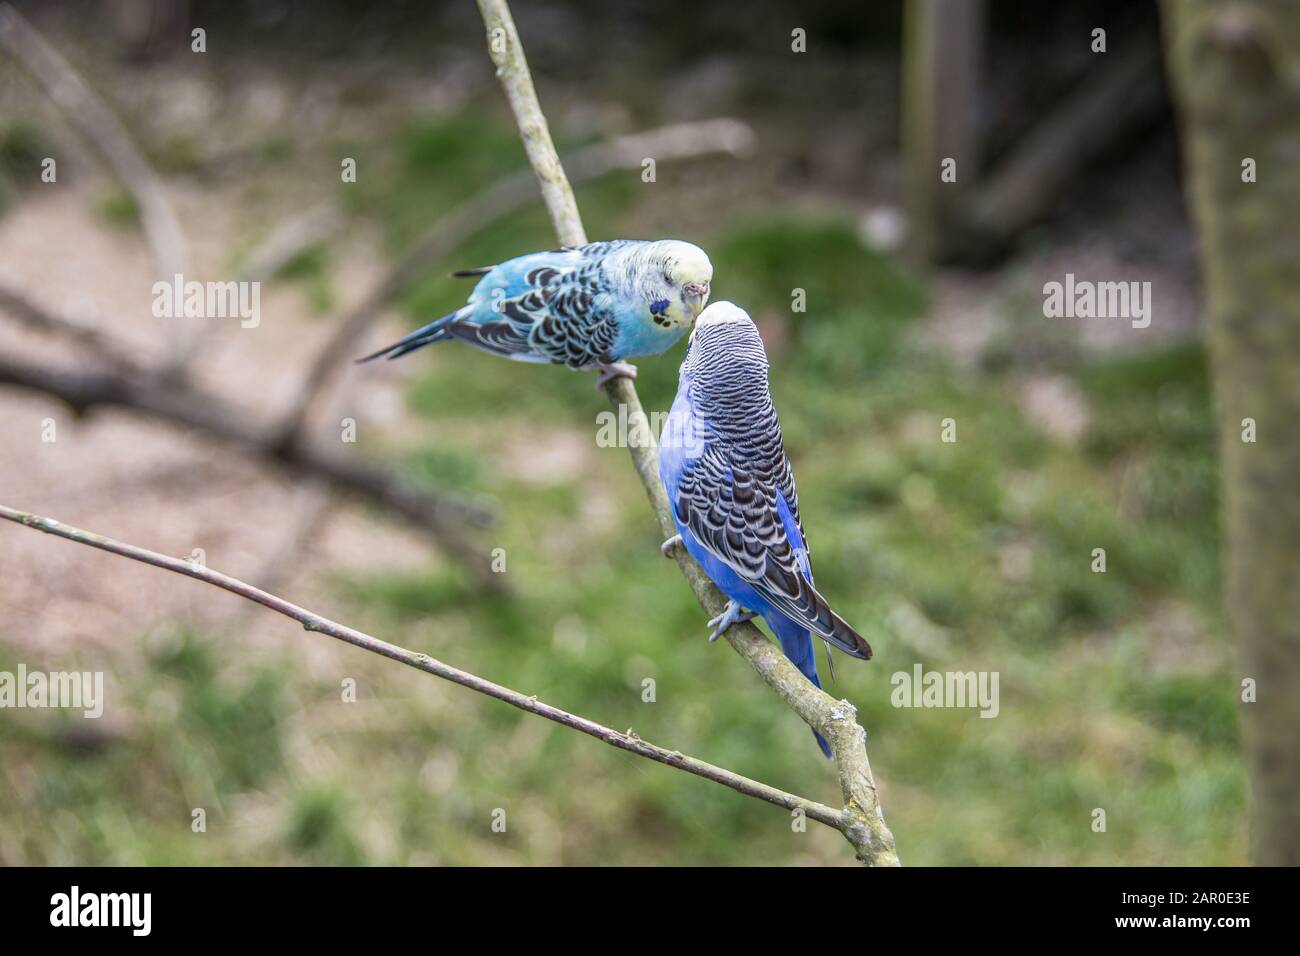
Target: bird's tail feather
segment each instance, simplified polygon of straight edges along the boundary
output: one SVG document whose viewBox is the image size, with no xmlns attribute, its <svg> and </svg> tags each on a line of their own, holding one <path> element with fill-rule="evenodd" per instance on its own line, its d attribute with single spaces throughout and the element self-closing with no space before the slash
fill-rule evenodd
<svg viewBox="0 0 1300 956">
<path fill-rule="evenodd" d="M 446 327 L 461 315 L 461 309 L 440 318 L 416 330 L 399 340 L 369 355 L 357 360 L 359 364 L 381 357 L 396 359 L 432 343 L 449 340 L 452 336 Z"/>
<path fill-rule="evenodd" d="M 816 686 L 820 688 L 821 684 L 817 672 L 814 647 L 811 632 L 778 614 L 775 621 L 769 620 L 769 625 L 778 638 L 783 651 L 795 666 Z M 833 757 L 827 741 L 814 730 L 813 732 L 819 747 L 827 758 Z"/>
<path fill-rule="evenodd" d="M 849 655 L 861 660 L 870 660 L 873 652 L 867 641 L 830 608 L 828 602 L 810 585 L 815 624 L 819 625 L 817 629 L 824 640 L 840 649 Z"/>
</svg>

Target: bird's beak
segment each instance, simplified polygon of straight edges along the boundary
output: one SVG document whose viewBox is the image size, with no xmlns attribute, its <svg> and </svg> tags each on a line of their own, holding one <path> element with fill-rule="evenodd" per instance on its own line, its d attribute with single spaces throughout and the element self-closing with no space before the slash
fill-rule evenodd
<svg viewBox="0 0 1300 956">
<path fill-rule="evenodd" d="M 696 319 L 704 308 L 709 297 L 710 285 L 706 282 L 693 282 L 683 285 L 683 299 L 684 303 L 691 314 L 692 322 Z"/>
</svg>

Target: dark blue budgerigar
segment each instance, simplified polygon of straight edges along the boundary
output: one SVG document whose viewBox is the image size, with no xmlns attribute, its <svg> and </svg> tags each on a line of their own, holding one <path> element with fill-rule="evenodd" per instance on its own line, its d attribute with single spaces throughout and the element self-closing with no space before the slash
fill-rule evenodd
<svg viewBox="0 0 1300 956">
<path fill-rule="evenodd" d="M 713 268 L 707 255 L 697 246 L 679 240 L 615 240 L 520 256 L 490 267 L 460 271 L 452 275 L 480 277 L 465 306 L 421 328 L 361 361 L 380 357 L 397 358 L 432 343 L 458 339 L 487 352 L 518 361 L 560 364 L 576 369 L 600 369 L 599 386 L 617 375 L 635 378 L 635 368 L 622 360 L 630 357 L 659 354 L 677 341 L 691 326 L 708 300 Z"/>
<path fill-rule="evenodd" d="M 779 421 L 769 392 L 767 356 L 756 326 L 745 311 L 729 302 L 717 302 L 705 309 L 696 322 L 681 369 L 679 388 L 660 441 L 660 474 L 679 534 L 663 544 L 666 555 L 680 541 L 729 600 L 724 612 L 709 622 L 713 641 L 733 624 L 760 614 L 776 636 L 785 654 L 813 684 L 820 687 L 814 652 L 813 634 L 831 644 L 853 657 L 868 661 L 872 653 L 869 644 L 834 612 L 815 589 L 807 541 L 801 521 L 792 468 L 784 450 Z M 817 734 L 818 745 L 830 757 L 828 743 Z"/>
</svg>

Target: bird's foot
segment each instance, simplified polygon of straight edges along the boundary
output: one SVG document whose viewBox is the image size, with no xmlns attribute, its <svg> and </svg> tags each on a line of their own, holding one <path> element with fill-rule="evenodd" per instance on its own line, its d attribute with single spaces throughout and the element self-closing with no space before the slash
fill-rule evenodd
<svg viewBox="0 0 1300 956">
<path fill-rule="evenodd" d="M 723 612 L 709 621 L 708 626 L 715 629 L 709 638 L 710 642 L 714 641 L 734 624 L 750 620 L 755 616 L 754 612 L 746 611 L 735 600 L 729 600 Z"/>
<path fill-rule="evenodd" d="M 617 378 L 624 377 L 634 381 L 637 376 L 637 369 L 634 365 L 624 362 L 613 362 L 611 363 L 599 363 L 597 367 L 601 373 L 595 386 L 598 390 L 602 389 L 607 383 Z"/>
<path fill-rule="evenodd" d="M 679 533 L 662 542 L 661 551 L 665 558 L 671 559 L 675 550 L 683 545 L 682 537 Z"/>
</svg>

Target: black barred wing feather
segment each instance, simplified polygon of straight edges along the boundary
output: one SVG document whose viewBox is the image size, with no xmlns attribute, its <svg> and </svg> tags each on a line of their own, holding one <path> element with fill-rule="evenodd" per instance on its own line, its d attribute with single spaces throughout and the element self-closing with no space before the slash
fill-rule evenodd
<svg viewBox="0 0 1300 956">
<path fill-rule="evenodd" d="M 775 483 L 734 463 L 716 443 L 684 470 L 673 505 L 678 518 L 710 553 L 723 562 L 780 612 L 856 658 L 869 659 L 872 651 L 867 642 L 835 614 L 801 571 L 799 557 L 786 532 L 778 511 L 777 496 L 780 474 Z"/>
<path fill-rule="evenodd" d="M 479 323 L 468 320 L 458 320 L 447 325 L 447 332 L 454 337 L 493 354 L 522 361 L 543 362 L 548 360 L 546 356 L 536 354 L 530 341 L 526 330 L 511 322 L 500 320 Z"/>
<path fill-rule="evenodd" d="M 619 332 L 613 309 L 608 306 L 603 273 L 597 268 L 580 268 L 555 277 L 542 293 L 536 294 L 542 301 L 542 317 L 532 326 L 531 337 L 535 348 L 549 356 L 552 361 L 580 369 L 610 359 Z"/>
<path fill-rule="evenodd" d="M 584 247 L 584 255 L 575 267 L 540 265 L 527 271 L 508 293 L 485 305 L 498 315 L 484 322 L 472 318 L 456 322 L 450 333 L 487 350 L 508 357 L 585 368 L 611 359 L 618 333 L 616 317 L 606 294 L 608 283 L 599 258 L 591 253 L 613 242 Z"/>
</svg>

